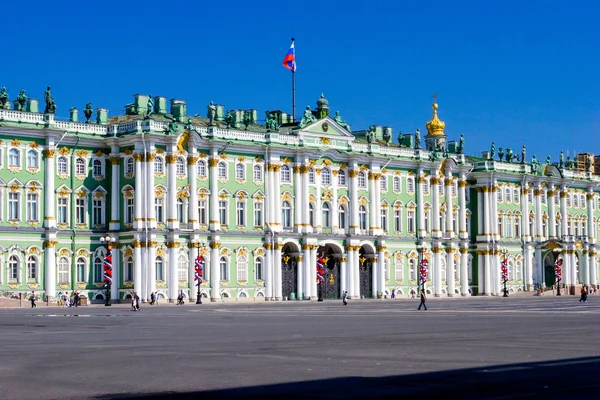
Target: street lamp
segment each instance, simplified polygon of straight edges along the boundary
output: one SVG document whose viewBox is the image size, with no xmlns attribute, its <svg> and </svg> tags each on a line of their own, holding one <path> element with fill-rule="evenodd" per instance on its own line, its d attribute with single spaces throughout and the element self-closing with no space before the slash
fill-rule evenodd
<svg viewBox="0 0 600 400">
<path fill-rule="evenodd" d="M 425 246 L 421 244 L 420 244 L 416 246 L 419 256 L 419 261 L 418 265 L 419 271 L 419 280 L 421 281 L 422 291 L 425 292 L 425 285 L 427 278 L 427 261 L 428 260 L 424 259 L 423 254 L 425 250 Z"/>
<path fill-rule="evenodd" d="M 509 297 L 508 294 L 507 285 L 508 277 L 509 279 L 508 273 L 507 256 L 508 250 L 504 249 L 502 251 L 503 259 L 501 263 L 501 272 L 504 286 L 503 293 L 503 297 Z"/>
<path fill-rule="evenodd" d="M 555 276 L 555 280 L 557 287 L 557 296 L 561 296 L 560 287 L 560 283 L 562 276 L 562 259 L 558 259 L 559 254 L 556 255 L 557 258 L 555 262 L 554 268 Z M 563 250 L 560 248 L 555 248 L 552 252 L 559 253 Z"/>
<path fill-rule="evenodd" d="M 101 243 L 106 243 L 107 245 L 108 252 L 103 262 L 103 270 L 104 280 L 106 284 L 106 291 L 105 306 L 111 306 L 111 296 L 112 274 L 112 247 L 117 240 L 113 237 L 112 237 L 107 234 L 105 237 L 100 238 Z"/>
<path fill-rule="evenodd" d="M 205 262 L 204 258 L 200 253 L 200 247 L 204 247 L 204 243 L 200 242 L 191 242 L 191 246 L 197 249 L 197 256 L 195 262 L 195 280 L 198 280 L 197 287 L 197 295 L 196 304 L 202 304 L 202 298 L 200 290 L 200 286 L 203 280 L 203 276 L 205 267 Z"/>
</svg>

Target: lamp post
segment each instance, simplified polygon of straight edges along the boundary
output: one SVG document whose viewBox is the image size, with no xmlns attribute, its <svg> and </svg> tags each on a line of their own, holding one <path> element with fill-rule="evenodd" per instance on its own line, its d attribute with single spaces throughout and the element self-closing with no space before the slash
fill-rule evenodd
<svg viewBox="0 0 600 400">
<path fill-rule="evenodd" d="M 106 291 L 105 306 L 111 306 L 111 296 L 112 274 L 112 247 L 116 241 L 116 239 L 107 234 L 105 237 L 100 238 L 101 243 L 106 243 L 107 245 L 108 253 L 104 260 L 103 264 L 103 268 L 104 280 L 106 284 Z"/>
<path fill-rule="evenodd" d="M 555 262 L 554 268 L 555 276 L 555 280 L 557 288 L 557 296 L 561 296 L 560 287 L 560 283 L 562 275 L 562 259 L 558 259 L 558 253 L 556 256 L 557 258 Z M 563 250 L 559 248 L 555 248 L 552 252 L 559 253 Z"/>
<path fill-rule="evenodd" d="M 418 265 L 419 271 L 419 279 L 421 283 L 421 289 L 424 293 L 425 291 L 425 285 L 427 278 L 427 264 L 426 259 L 424 263 L 424 261 L 423 254 L 425 250 L 425 246 L 421 244 L 420 244 L 416 246 L 419 256 L 419 261 Z"/>
<path fill-rule="evenodd" d="M 192 246 L 197 249 L 197 257 L 195 261 L 195 280 L 198 280 L 197 287 L 197 295 L 196 304 L 202 305 L 202 298 L 200 290 L 200 286 L 203 280 L 203 276 L 204 272 L 205 264 L 203 257 L 201 257 L 200 252 L 200 248 L 204 246 L 204 244 L 200 242 L 192 242 Z"/>
<path fill-rule="evenodd" d="M 503 297 L 509 297 L 507 287 L 507 282 L 509 277 L 508 274 L 507 256 L 508 250 L 504 249 L 503 249 L 501 253 L 502 253 L 503 259 L 501 263 L 501 270 L 503 281 L 504 286 L 503 291 Z"/>
</svg>

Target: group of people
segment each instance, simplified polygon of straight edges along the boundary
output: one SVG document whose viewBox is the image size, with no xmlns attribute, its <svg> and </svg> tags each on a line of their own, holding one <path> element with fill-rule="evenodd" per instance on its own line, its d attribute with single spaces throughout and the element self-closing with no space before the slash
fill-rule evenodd
<svg viewBox="0 0 600 400">
<path fill-rule="evenodd" d="M 134 292 L 132 296 L 132 311 L 140 311 L 140 299 L 136 292 Z M 153 294 L 154 296 L 154 293 Z"/>
<path fill-rule="evenodd" d="M 177 305 L 183 305 L 185 303 L 184 300 L 184 294 L 183 290 L 180 290 L 180 291 L 177 298 Z"/>
<path fill-rule="evenodd" d="M 77 291 L 73 291 L 70 296 L 68 292 L 61 293 L 63 292 L 59 292 L 57 296 L 57 304 L 58 306 L 69 307 L 77 307 L 81 305 L 81 301 L 79 293 Z"/>
<path fill-rule="evenodd" d="M 158 305 L 158 297 L 157 293 L 153 292 L 152 292 L 150 296 L 150 305 Z"/>
<path fill-rule="evenodd" d="M 589 287 L 586 285 L 584 285 L 580 290 L 580 294 L 581 296 L 579 300 L 579 302 L 587 302 L 587 300 L 588 294 L 592 294 L 594 293 L 594 289 L 593 287 Z"/>
</svg>

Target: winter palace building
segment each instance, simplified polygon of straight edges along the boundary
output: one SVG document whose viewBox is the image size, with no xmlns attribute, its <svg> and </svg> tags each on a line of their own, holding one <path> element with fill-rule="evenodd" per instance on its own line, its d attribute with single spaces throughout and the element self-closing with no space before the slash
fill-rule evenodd
<svg viewBox="0 0 600 400">
<path fill-rule="evenodd" d="M 600 228 L 600 177 L 595 174 L 595 158 L 590 154 L 579 154 L 574 161 L 527 160 L 526 149 L 492 149 L 477 157 L 464 155 L 464 138 L 448 141 L 435 100 L 422 145 L 419 133 L 393 135 L 391 127 L 373 125 L 367 130 L 353 132 L 338 112 L 330 116 L 328 101 L 321 95 L 314 110 L 307 106 L 299 123 L 282 111 L 268 111 L 260 124 L 257 110 L 227 110 L 211 103 L 205 117 L 187 115 L 184 100 L 136 94 L 123 115 L 109 118 L 107 109 L 86 106 L 83 119 L 73 107 L 68 121 L 55 119 L 56 106 L 48 88 L 45 96 L 46 108 L 42 113 L 37 100 L 28 98 L 23 90 L 14 102 L 0 90 L 0 295 L 13 296 L 34 290 L 50 301 L 60 292 L 76 290 L 91 300 L 104 299 L 103 260 L 108 250 L 106 238 L 113 242 L 113 301 L 128 298 L 135 291 L 146 301 L 152 292 L 172 301 L 182 289 L 187 297 L 195 298 L 194 261 L 199 253 L 206 259 L 201 295 L 212 300 L 286 300 L 315 299 L 321 289 L 326 299 L 339 298 L 344 290 L 353 298 L 405 297 L 419 290 L 419 261 L 428 259 L 426 291 L 433 296 L 498 295 L 502 293 L 501 261 L 507 259 L 509 292 L 529 291 L 554 285 L 554 262 L 562 260 L 562 283 L 567 292 L 574 293 L 580 285 L 597 285 L 598 263 L 596 244 Z M 319 254 L 326 262 L 324 283 L 317 285 L 315 263 Z"/>
</svg>

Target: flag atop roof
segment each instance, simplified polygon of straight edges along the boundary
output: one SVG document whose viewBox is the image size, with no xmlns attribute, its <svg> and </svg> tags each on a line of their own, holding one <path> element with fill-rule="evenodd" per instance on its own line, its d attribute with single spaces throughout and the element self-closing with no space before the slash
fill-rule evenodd
<svg viewBox="0 0 600 400">
<path fill-rule="evenodd" d="M 288 69 L 293 72 L 296 72 L 295 50 L 294 43 L 294 39 L 292 39 L 292 42 L 290 47 L 285 57 L 284 58 L 283 63 L 284 67 Z"/>
</svg>

